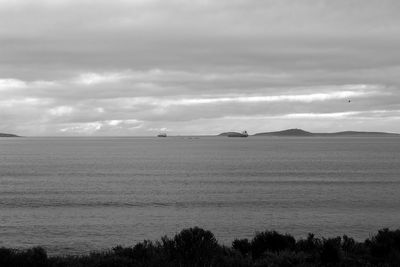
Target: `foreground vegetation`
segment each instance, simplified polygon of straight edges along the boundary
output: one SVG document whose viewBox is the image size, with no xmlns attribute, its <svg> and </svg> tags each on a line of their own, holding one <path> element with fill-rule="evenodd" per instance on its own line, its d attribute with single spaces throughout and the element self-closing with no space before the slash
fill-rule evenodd
<svg viewBox="0 0 400 267">
<path fill-rule="evenodd" d="M 0 248 L 0 267 L 78 267 L 82 266 L 99 267 L 118 267 L 133 266 L 141 267 L 164 266 L 186 266 L 197 267 L 226 266 L 244 267 L 255 266 L 259 267 L 268 266 L 400 266 L 400 230 L 393 231 L 386 229 L 381 230 L 375 235 L 363 242 L 358 242 L 347 236 L 332 238 L 316 238 L 313 234 L 309 234 L 307 238 L 296 240 L 293 236 L 272 231 L 256 233 L 252 240 L 244 239 L 234 240 L 231 247 L 220 245 L 211 232 L 197 227 L 183 230 L 172 238 L 163 237 L 158 241 L 145 241 L 138 243 L 132 247 L 115 247 L 108 251 L 93 253 L 81 256 L 48 256 L 43 248 L 37 247 L 25 250 L 19 250 L 4 248 Z"/>
</svg>

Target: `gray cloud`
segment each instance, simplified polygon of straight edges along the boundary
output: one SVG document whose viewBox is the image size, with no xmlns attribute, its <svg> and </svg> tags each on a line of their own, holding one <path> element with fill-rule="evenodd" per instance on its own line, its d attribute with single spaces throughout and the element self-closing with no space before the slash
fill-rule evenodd
<svg viewBox="0 0 400 267">
<path fill-rule="evenodd" d="M 101 135 L 151 135 L 163 128 L 174 133 L 213 133 L 223 130 L 273 130 L 289 127 L 302 127 L 312 130 L 338 130 L 343 129 L 400 131 L 400 90 L 400 55 L 397 50 L 400 45 L 400 3 L 394 0 L 372 1 L 353 0 L 349 1 L 291 0 L 246 1 L 242 0 L 201 1 L 157 0 L 82 1 L 66 0 L 12 1 L 0 0 L 0 57 L 0 108 L 1 130 L 28 135 L 96 134 Z"/>
</svg>

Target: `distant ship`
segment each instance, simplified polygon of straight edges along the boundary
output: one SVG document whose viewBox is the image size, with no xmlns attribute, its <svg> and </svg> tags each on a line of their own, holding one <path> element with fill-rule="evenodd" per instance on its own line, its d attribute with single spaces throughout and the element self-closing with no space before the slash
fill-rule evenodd
<svg viewBox="0 0 400 267">
<path fill-rule="evenodd" d="M 167 137 L 167 134 L 165 133 L 160 133 L 156 136 L 159 137 Z"/>
<path fill-rule="evenodd" d="M 228 133 L 227 136 L 228 137 L 248 137 L 248 135 L 247 131 L 244 131 L 240 133 L 232 132 Z"/>
</svg>

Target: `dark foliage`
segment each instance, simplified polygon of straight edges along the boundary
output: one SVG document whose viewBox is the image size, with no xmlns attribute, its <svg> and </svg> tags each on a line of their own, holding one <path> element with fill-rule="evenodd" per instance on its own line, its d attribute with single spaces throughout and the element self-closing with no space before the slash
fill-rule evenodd
<svg viewBox="0 0 400 267">
<path fill-rule="evenodd" d="M 8 267 L 9 266 L 26 266 L 37 267 L 46 266 L 48 260 L 46 251 L 40 247 L 34 247 L 23 251 L 4 248 L 0 248 L 0 266 Z"/>
<path fill-rule="evenodd" d="M 371 239 L 366 241 L 366 245 L 369 247 L 370 254 L 373 258 L 372 261 L 376 263 L 382 262 L 382 261 L 388 264 L 393 262 L 397 262 L 400 267 L 400 229 L 394 231 L 390 231 L 390 230 L 386 228 L 379 231 L 377 235 L 373 236 Z"/>
<path fill-rule="evenodd" d="M 213 259 L 218 255 L 220 248 L 213 234 L 209 231 L 207 231 L 197 227 L 194 228 L 186 229 L 177 234 L 174 239 L 175 249 L 175 254 L 179 260 L 179 265 L 188 266 L 212 266 Z"/>
<path fill-rule="evenodd" d="M 118 246 L 109 251 L 99 252 L 81 256 L 48 256 L 45 250 L 39 247 L 23 250 L 0 248 L 0 267 L 156 267 L 160 266 L 168 267 L 279 267 L 299 266 L 303 267 L 316 266 L 376 266 L 389 267 L 400 266 L 400 230 L 393 230 L 385 229 L 381 230 L 375 235 L 363 242 L 358 242 L 347 236 L 332 238 L 316 238 L 313 234 L 309 234 L 306 239 L 295 240 L 291 235 L 283 234 L 273 231 L 267 231 L 256 234 L 252 240 L 244 239 L 237 239 L 232 243 L 232 247 L 221 246 L 210 231 L 195 227 L 196 228 L 185 229 L 172 238 L 164 237 L 154 242 L 146 240 L 131 247 L 124 247 Z"/>
<path fill-rule="evenodd" d="M 317 238 L 315 238 L 314 234 L 310 233 L 309 233 L 306 240 L 302 239 L 301 239 L 297 241 L 296 245 L 296 249 L 299 251 L 303 251 L 307 253 L 311 253 L 313 254 L 317 253 L 322 244 L 321 240 Z"/>
<path fill-rule="evenodd" d="M 322 248 L 320 256 L 321 262 L 326 265 L 331 264 L 331 265 L 335 265 L 339 264 L 342 260 L 343 259 L 342 252 L 341 239 L 342 238 L 338 237 L 337 238 L 333 238 L 324 240 L 322 246 Z"/>
<path fill-rule="evenodd" d="M 242 255 L 247 256 L 251 251 L 251 244 L 248 239 L 235 239 L 232 244 L 232 248 L 240 252 Z"/>
<path fill-rule="evenodd" d="M 293 237 L 287 234 L 283 235 L 275 231 L 264 231 L 266 232 L 257 233 L 251 243 L 251 247 L 252 255 L 255 259 L 259 258 L 266 252 L 278 252 L 284 250 L 291 250 L 295 247 L 296 241 Z"/>
</svg>

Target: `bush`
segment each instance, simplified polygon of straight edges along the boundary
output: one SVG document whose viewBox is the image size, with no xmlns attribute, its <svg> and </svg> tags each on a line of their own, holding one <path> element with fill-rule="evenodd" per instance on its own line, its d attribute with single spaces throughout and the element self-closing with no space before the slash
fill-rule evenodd
<svg viewBox="0 0 400 267">
<path fill-rule="evenodd" d="M 47 253 L 43 248 L 39 247 L 34 247 L 29 249 L 21 251 L 4 248 L 0 248 L 0 266 L 3 267 L 16 267 L 14 266 L 23 267 L 27 266 L 32 267 L 44 267 L 48 265 Z"/>
<path fill-rule="evenodd" d="M 303 253 L 302 252 L 298 253 L 293 251 L 285 250 L 278 253 L 268 252 L 266 252 L 262 258 L 256 261 L 254 266 L 259 267 L 282 267 L 303 266 L 314 266 L 312 265 L 307 265 L 307 256 Z"/>
<path fill-rule="evenodd" d="M 13 250 L 7 248 L 1 247 L 0 250 L 0 266 L 11 266 L 12 262 L 13 262 L 13 257 L 15 253 Z"/>
<path fill-rule="evenodd" d="M 176 256 L 180 262 L 185 266 L 211 266 L 212 261 L 218 253 L 220 248 L 214 235 L 210 232 L 197 227 L 183 230 L 178 234 L 174 236 L 174 241 Z"/>
<path fill-rule="evenodd" d="M 341 239 L 342 238 L 338 237 L 337 238 L 325 239 L 323 241 L 322 249 L 320 254 L 321 262 L 324 264 L 338 264 L 343 258 L 343 253 L 341 247 Z"/>
<path fill-rule="evenodd" d="M 391 231 L 386 228 L 385 229 L 379 230 L 377 235 L 373 236 L 371 239 L 366 241 L 366 245 L 369 249 L 371 255 L 374 259 L 372 260 L 375 262 L 386 262 L 399 263 L 400 266 L 400 230 Z"/>
<path fill-rule="evenodd" d="M 241 253 L 234 249 L 223 247 L 220 254 L 218 256 L 215 260 L 213 266 L 224 267 L 249 267 L 253 266 L 249 257 L 245 258 Z"/>
<path fill-rule="evenodd" d="M 243 256 L 247 256 L 250 253 L 251 249 L 251 245 L 248 239 L 235 239 L 232 244 L 232 248 L 240 252 Z"/>
<path fill-rule="evenodd" d="M 300 239 L 296 244 L 296 250 L 308 253 L 317 253 L 320 249 L 322 245 L 322 241 L 314 236 L 314 234 L 310 233 L 309 233 L 307 237 L 307 239 Z"/>
<path fill-rule="evenodd" d="M 251 243 L 251 247 L 252 255 L 254 259 L 261 258 L 262 254 L 268 251 L 274 252 L 278 252 L 284 250 L 291 250 L 295 247 L 296 241 L 292 236 L 287 234 L 283 235 L 275 231 L 264 231 L 266 232 L 257 233 L 253 239 Z"/>
</svg>

